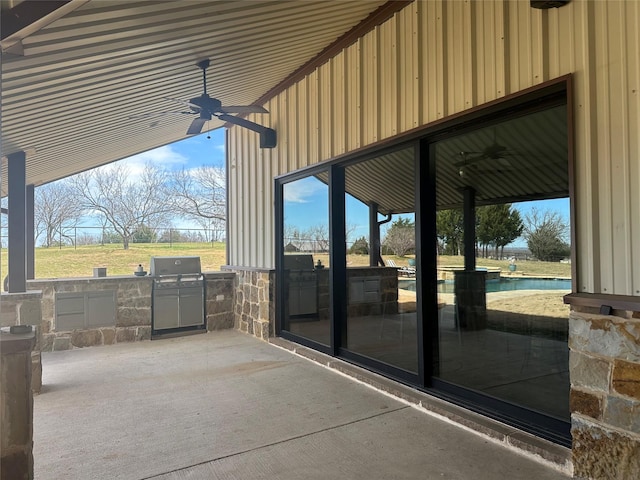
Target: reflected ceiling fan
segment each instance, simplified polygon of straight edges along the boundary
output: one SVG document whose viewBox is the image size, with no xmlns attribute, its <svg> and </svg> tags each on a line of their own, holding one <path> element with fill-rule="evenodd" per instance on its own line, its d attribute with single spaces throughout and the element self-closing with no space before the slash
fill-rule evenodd
<svg viewBox="0 0 640 480">
<path fill-rule="evenodd" d="M 456 166 L 464 165 L 465 166 L 480 162 L 484 160 L 503 160 L 504 165 L 510 165 L 510 162 L 505 158 L 513 154 L 509 152 L 509 149 L 503 145 L 499 145 L 497 138 L 496 131 L 494 127 L 493 132 L 493 142 L 485 147 L 481 152 L 460 152 L 459 154 L 463 159 L 456 164 Z"/>
<path fill-rule="evenodd" d="M 475 171 L 481 173 L 492 173 L 515 169 L 515 166 L 511 163 L 507 157 L 514 155 L 507 147 L 500 144 L 497 140 L 496 131 L 494 127 L 493 134 L 493 139 L 492 143 L 488 145 L 480 152 L 468 151 L 461 151 L 456 155 L 461 159 L 454 164 L 459 170 L 460 177 L 464 175 L 462 171 L 470 167 Z M 486 160 L 488 164 L 485 166 L 482 165 Z"/>
<path fill-rule="evenodd" d="M 258 105 L 230 106 L 223 106 L 219 99 L 209 96 L 207 92 L 206 70 L 210 65 L 210 59 L 205 59 L 195 64 L 202 70 L 203 80 L 203 92 L 200 96 L 192 98 L 188 101 L 166 97 L 169 100 L 180 103 L 188 107 L 190 111 L 177 111 L 152 114 L 133 115 L 128 118 L 149 118 L 169 114 L 178 114 L 197 115 L 191 123 L 186 133 L 188 135 L 193 135 L 201 133 L 204 124 L 214 117 L 226 122 L 237 125 L 258 132 L 260 136 L 260 148 L 275 148 L 277 141 L 275 130 L 245 119 L 229 114 L 269 113 L 266 109 Z"/>
</svg>

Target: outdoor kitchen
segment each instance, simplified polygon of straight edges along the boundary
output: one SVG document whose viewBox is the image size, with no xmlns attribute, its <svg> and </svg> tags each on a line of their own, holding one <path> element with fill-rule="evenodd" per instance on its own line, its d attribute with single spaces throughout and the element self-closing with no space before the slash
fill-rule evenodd
<svg viewBox="0 0 640 480">
<path fill-rule="evenodd" d="M 171 336 L 191 334 L 223 329 L 234 328 L 235 282 L 236 276 L 235 272 L 201 272 L 199 257 L 151 257 L 149 274 L 116 275 L 112 276 L 101 274 L 91 277 L 64 278 L 28 280 L 28 289 L 42 292 L 42 319 L 38 333 L 39 351 L 52 351 L 146 340 Z"/>
</svg>

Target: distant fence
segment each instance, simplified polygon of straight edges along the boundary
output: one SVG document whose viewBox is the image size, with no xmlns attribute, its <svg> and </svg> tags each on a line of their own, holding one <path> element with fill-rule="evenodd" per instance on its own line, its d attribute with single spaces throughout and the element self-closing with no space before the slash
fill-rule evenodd
<svg viewBox="0 0 640 480">
<path fill-rule="evenodd" d="M 210 243 L 225 242 L 226 230 L 218 228 L 214 229 L 182 228 L 165 227 L 163 228 L 143 228 L 135 232 L 129 240 L 129 244 L 144 243 L 155 243 L 172 245 L 176 243 Z M 36 239 L 36 246 L 53 248 L 74 247 L 89 245 L 123 245 L 123 238 L 111 229 L 104 227 L 73 226 L 60 228 L 48 243 L 45 236 L 42 232 Z M 6 249 L 8 240 L 6 227 L 3 227 L 0 233 L 0 246 Z"/>
</svg>

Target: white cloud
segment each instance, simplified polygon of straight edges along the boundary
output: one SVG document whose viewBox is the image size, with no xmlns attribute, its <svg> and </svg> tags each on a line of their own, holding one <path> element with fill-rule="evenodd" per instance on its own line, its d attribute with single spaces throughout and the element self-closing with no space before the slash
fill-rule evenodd
<svg viewBox="0 0 640 480">
<path fill-rule="evenodd" d="M 166 145 L 161 147 L 138 154 L 123 160 L 128 165 L 132 167 L 139 165 L 143 167 L 147 162 L 167 168 L 170 168 L 176 165 L 183 165 L 188 163 L 188 158 L 178 152 L 170 145 Z"/>
<path fill-rule="evenodd" d="M 145 164 L 149 163 L 155 166 L 170 170 L 177 166 L 186 165 L 188 162 L 188 158 L 174 150 L 171 145 L 166 145 L 161 147 L 144 152 L 105 166 L 101 168 L 108 170 L 114 167 L 116 163 L 126 165 L 133 180 L 140 177 L 144 169 Z"/>
<path fill-rule="evenodd" d="M 310 176 L 309 178 L 286 184 L 284 187 L 284 199 L 286 202 L 299 203 L 309 203 L 308 199 L 318 192 L 326 189 L 326 185 L 320 182 L 316 179 Z"/>
</svg>

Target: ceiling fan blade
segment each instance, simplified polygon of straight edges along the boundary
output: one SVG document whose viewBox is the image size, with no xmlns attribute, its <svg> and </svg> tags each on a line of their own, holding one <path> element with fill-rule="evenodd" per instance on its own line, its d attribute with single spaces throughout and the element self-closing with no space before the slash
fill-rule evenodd
<svg viewBox="0 0 640 480">
<path fill-rule="evenodd" d="M 167 115 L 181 115 L 185 114 L 192 115 L 198 112 L 186 111 L 167 111 L 163 112 L 152 113 L 140 114 L 136 114 L 128 116 L 128 119 L 145 119 L 154 118 Z"/>
<path fill-rule="evenodd" d="M 202 128 L 207 120 L 206 118 L 198 117 L 193 120 L 186 133 L 188 135 L 193 135 L 201 133 Z"/>
<path fill-rule="evenodd" d="M 220 114 L 215 116 L 224 121 L 235 124 L 256 132 L 260 133 L 260 148 L 275 148 L 277 144 L 277 136 L 276 131 L 272 129 L 247 120 L 242 118 L 224 114 Z"/>
<path fill-rule="evenodd" d="M 231 115 L 221 114 L 216 116 L 221 120 L 241 126 L 250 130 L 262 133 L 266 132 L 269 128 L 250 121 L 245 119 L 233 116 Z"/>
<path fill-rule="evenodd" d="M 202 109 L 201 108 L 201 107 L 197 105 L 190 102 L 179 99 L 177 99 L 169 97 L 163 97 L 167 100 L 168 100 L 182 104 L 198 110 Z"/>
<path fill-rule="evenodd" d="M 220 109 L 224 113 L 238 113 L 242 114 L 255 113 L 270 113 L 266 109 L 260 106 L 256 105 L 248 105 L 246 106 L 224 106 Z"/>
</svg>

